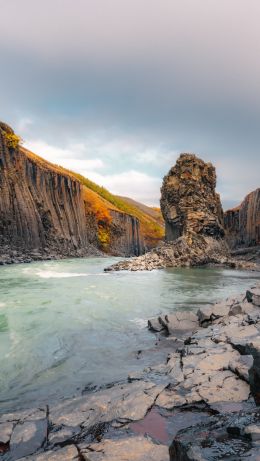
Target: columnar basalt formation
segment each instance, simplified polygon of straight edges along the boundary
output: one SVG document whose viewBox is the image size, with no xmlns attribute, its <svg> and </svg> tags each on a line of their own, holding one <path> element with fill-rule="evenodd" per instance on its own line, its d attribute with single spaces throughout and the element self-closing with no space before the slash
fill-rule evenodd
<svg viewBox="0 0 260 461">
<path fill-rule="evenodd" d="M 225 212 L 225 227 L 229 243 L 234 247 L 239 246 L 251 246 L 260 245 L 260 187 L 254 191 L 248 194 L 240 205 L 236 208 Z"/>
<path fill-rule="evenodd" d="M 115 209 L 108 211 L 109 218 L 105 224 L 104 235 L 100 232 L 102 221 L 89 205 L 89 196 L 94 193 L 89 190 L 70 174 L 64 170 L 49 163 L 29 152 L 19 145 L 19 139 L 10 127 L 0 122 L 0 262 L 5 263 L 27 261 L 49 257 L 81 256 L 93 254 L 101 254 L 99 249 L 103 250 L 102 236 L 105 241 L 107 253 L 125 256 L 138 255 L 143 251 L 142 237 L 139 233 L 139 223 L 137 218 L 130 216 Z"/>
<path fill-rule="evenodd" d="M 135 217 L 129 215 L 124 213 L 120 213 L 114 210 L 111 210 L 112 221 L 111 230 L 110 252 L 114 255 L 125 255 L 123 256 L 135 255 L 139 256 L 139 255 L 143 254 L 144 246 L 143 238 L 141 234 L 139 222 Z"/>
<path fill-rule="evenodd" d="M 216 174 L 215 169 L 210 163 L 206 163 L 192 154 L 181 154 L 175 165 L 164 178 L 161 193 L 161 210 L 165 220 L 166 230 L 166 242 L 143 256 L 127 261 L 123 261 L 110 267 L 106 270 L 151 270 L 166 267 L 193 266 L 213 263 L 233 265 L 233 261 L 229 260 L 229 250 L 224 240 L 223 213 L 219 196 L 215 191 L 216 183 Z"/>
<path fill-rule="evenodd" d="M 210 163 L 206 163 L 202 160 L 191 154 L 181 154 L 175 165 L 164 178 L 161 190 L 161 208 L 163 216 L 165 220 L 166 232 L 166 241 L 171 241 L 176 239 L 191 232 L 202 235 L 211 236 L 217 239 L 224 237 L 223 220 L 223 213 L 219 195 L 215 192 L 216 184 L 216 172 L 214 166 Z"/>
</svg>

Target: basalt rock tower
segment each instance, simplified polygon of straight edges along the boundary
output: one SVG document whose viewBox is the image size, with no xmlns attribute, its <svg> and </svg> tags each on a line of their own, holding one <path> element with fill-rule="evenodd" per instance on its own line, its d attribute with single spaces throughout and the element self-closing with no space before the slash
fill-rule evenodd
<svg viewBox="0 0 260 461">
<path fill-rule="evenodd" d="M 224 237 L 223 220 L 223 213 L 219 195 L 215 192 L 216 184 L 216 174 L 215 167 L 210 163 L 206 163 L 202 160 L 191 154 L 181 154 L 175 165 L 164 178 L 161 190 L 161 210 L 165 221 L 166 235 L 166 241 L 171 241 L 176 239 L 191 232 L 212 237 L 218 239 Z"/>
<path fill-rule="evenodd" d="M 113 266 L 108 270 L 149 270 L 166 267 L 195 266 L 209 264 L 224 264 L 233 265 L 234 263 L 230 258 L 228 247 L 224 239 L 223 212 L 219 196 L 215 191 L 216 183 L 216 172 L 214 167 L 211 163 L 207 163 L 192 154 L 181 154 L 175 165 L 164 178 L 161 190 L 161 209 L 165 222 L 166 237 L 164 243 L 148 253 L 138 258 L 125 262 L 121 262 Z"/>
</svg>

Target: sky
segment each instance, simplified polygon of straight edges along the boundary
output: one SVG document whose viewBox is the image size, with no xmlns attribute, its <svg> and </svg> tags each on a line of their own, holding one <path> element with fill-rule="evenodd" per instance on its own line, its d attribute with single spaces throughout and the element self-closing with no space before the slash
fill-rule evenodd
<svg viewBox="0 0 260 461">
<path fill-rule="evenodd" d="M 158 205 L 162 178 L 174 164 L 180 152 L 192 152 L 217 166 L 218 188 L 225 209 L 240 203 L 246 194 L 260 186 L 260 0 L 4 0 L 0 0 L 0 120 L 10 124 L 23 139 L 25 146 L 48 160 L 81 173 L 116 194 L 128 196 L 150 205 Z"/>
</svg>

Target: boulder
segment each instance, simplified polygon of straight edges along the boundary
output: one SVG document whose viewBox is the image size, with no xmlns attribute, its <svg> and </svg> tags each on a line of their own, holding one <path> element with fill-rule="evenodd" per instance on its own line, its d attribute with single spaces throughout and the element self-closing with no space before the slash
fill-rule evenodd
<svg viewBox="0 0 260 461">
<path fill-rule="evenodd" d="M 260 307 L 260 288 L 255 287 L 248 290 L 247 289 L 246 295 L 248 302 L 250 302 L 254 304 L 256 306 Z"/>
<path fill-rule="evenodd" d="M 172 314 L 168 314 L 164 316 L 160 316 L 158 319 L 160 324 L 165 328 L 168 334 L 176 336 L 185 333 L 189 332 L 193 332 L 198 326 L 198 319 L 195 313 L 191 312 L 179 312 L 177 311 Z"/>
</svg>

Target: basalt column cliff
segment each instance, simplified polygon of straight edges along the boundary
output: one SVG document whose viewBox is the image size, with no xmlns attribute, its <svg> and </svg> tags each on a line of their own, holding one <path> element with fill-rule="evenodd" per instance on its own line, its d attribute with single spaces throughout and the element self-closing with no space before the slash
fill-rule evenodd
<svg viewBox="0 0 260 461">
<path fill-rule="evenodd" d="M 215 191 L 216 183 L 216 173 L 213 165 L 205 162 L 191 154 L 181 154 L 175 165 L 164 178 L 161 193 L 161 210 L 165 220 L 166 232 L 166 242 L 145 255 L 126 262 L 121 262 L 108 269 L 115 270 L 150 270 L 156 268 L 184 266 L 193 266 L 212 263 L 229 264 L 229 251 L 224 240 L 223 213 L 219 196 Z"/>
<path fill-rule="evenodd" d="M 8 125 L 0 123 L 0 263 L 20 262 L 53 257 L 77 256 L 101 254 L 99 250 L 104 250 L 108 253 L 128 256 L 141 254 L 143 250 L 142 237 L 139 231 L 139 224 L 138 219 L 121 212 L 93 192 L 88 189 L 69 172 L 46 161 L 19 146 L 19 139 Z M 101 205 L 106 212 L 100 213 Z"/>
<path fill-rule="evenodd" d="M 225 216 L 225 226 L 230 244 L 233 246 L 253 246 L 260 245 L 260 187 L 254 191 L 248 194 L 240 205 L 234 209 L 226 211 Z"/>
<path fill-rule="evenodd" d="M 240 205 L 233 209 L 226 211 L 224 219 L 225 223 L 226 237 L 228 243 L 232 250 L 231 254 L 235 257 L 243 257 L 243 259 L 255 262 L 260 265 L 260 190 L 259 188 L 248 194 Z"/>
</svg>

